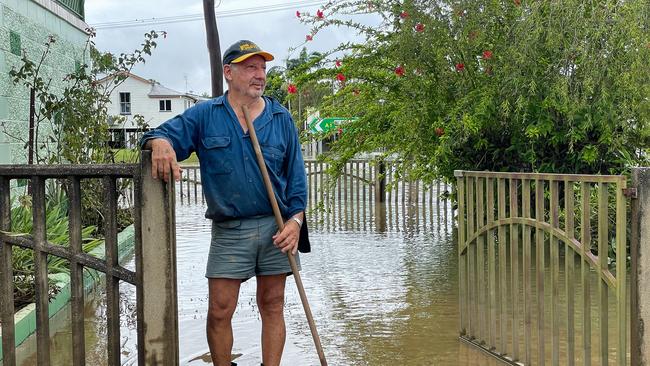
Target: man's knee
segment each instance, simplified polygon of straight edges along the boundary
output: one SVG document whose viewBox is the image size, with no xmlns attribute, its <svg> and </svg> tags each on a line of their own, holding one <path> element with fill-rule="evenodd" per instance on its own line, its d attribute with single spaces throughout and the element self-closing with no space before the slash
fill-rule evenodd
<svg viewBox="0 0 650 366">
<path fill-rule="evenodd" d="M 236 304 L 221 303 L 221 302 L 214 301 L 210 303 L 208 311 L 207 319 L 209 323 L 222 322 L 231 320 L 233 316 L 235 310 Z"/>
<path fill-rule="evenodd" d="M 269 295 L 263 296 L 259 299 L 258 304 L 261 315 L 280 315 L 283 313 L 284 301 L 284 294 L 275 294 L 273 295 Z"/>
</svg>

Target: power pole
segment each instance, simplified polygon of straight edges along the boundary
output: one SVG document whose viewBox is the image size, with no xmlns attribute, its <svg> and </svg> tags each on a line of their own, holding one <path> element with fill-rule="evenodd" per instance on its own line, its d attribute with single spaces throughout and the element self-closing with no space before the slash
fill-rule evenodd
<svg viewBox="0 0 650 366">
<path fill-rule="evenodd" d="M 223 73 L 219 37 L 214 8 L 214 0 L 203 0 L 204 13 L 207 41 L 207 45 L 209 53 L 211 72 L 212 97 L 217 97 L 223 95 Z"/>
</svg>

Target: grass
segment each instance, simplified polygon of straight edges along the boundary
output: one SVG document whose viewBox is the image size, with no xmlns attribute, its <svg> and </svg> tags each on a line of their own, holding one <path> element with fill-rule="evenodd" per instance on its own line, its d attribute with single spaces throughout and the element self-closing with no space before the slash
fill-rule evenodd
<svg viewBox="0 0 650 366">
<path fill-rule="evenodd" d="M 139 150 L 133 149 L 117 149 L 113 150 L 114 154 L 114 158 L 116 163 L 133 163 L 139 161 Z M 189 158 L 179 163 L 182 165 L 198 165 L 199 161 L 196 153 L 192 153 Z"/>
</svg>

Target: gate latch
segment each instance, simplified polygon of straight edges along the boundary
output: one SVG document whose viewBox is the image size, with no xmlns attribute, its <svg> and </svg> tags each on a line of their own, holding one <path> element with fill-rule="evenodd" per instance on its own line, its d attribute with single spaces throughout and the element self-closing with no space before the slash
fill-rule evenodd
<svg viewBox="0 0 650 366">
<path fill-rule="evenodd" d="M 637 188 L 626 188 L 624 189 L 623 190 L 623 195 L 629 198 L 637 199 Z"/>
</svg>

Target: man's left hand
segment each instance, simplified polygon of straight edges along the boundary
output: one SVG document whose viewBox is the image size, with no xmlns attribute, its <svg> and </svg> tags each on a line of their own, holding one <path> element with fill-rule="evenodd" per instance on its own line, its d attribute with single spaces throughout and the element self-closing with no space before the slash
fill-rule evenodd
<svg viewBox="0 0 650 366">
<path fill-rule="evenodd" d="M 283 253 L 287 253 L 290 249 L 293 255 L 297 254 L 300 229 L 300 227 L 296 221 L 292 220 L 288 220 L 284 225 L 284 229 L 280 232 L 273 236 L 273 241 L 274 245 L 280 249 Z"/>
</svg>

